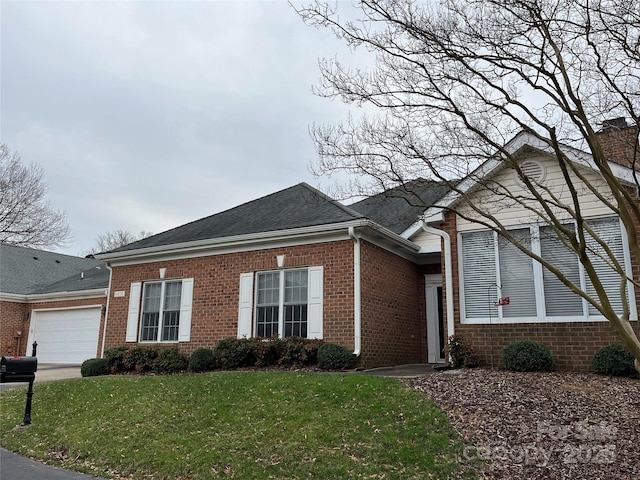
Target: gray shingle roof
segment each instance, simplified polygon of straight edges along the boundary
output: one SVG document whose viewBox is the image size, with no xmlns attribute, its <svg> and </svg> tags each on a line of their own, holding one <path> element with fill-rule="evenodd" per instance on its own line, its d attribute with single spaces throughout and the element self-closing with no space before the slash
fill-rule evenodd
<svg viewBox="0 0 640 480">
<path fill-rule="evenodd" d="M 109 273 L 103 263 L 97 260 L 66 255 L 23 247 L 8 245 L 0 243 L 0 292 L 23 295 L 54 292 L 87 290 L 97 288 L 108 288 Z M 86 283 L 75 281 L 83 271 L 90 271 L 84 276 L 89 279 Z M 99 269 L 95 267 L 103 267 Z"/>
<path fill-rule="evenodd" d="M 252 234 L 337 223 L 363 218 L 363 215 L 341 204 L 305 183 L 301 183 L 294 186 L 199 220 L 175 228 L 112 250 L 109 252 L 121 252 L 145 248 L 242 235 Z"/>
<path fill-rule="evenodd" d="M 424 179 L 417 179 L 395 188 L 367 198 L 348 206 L 375 222 L 387 228 L 396 234 L 400 234 L 414 223 L 426 209 L 434 204 L 450 191 L 449 187 L 443 183 Z"/>
</svg>

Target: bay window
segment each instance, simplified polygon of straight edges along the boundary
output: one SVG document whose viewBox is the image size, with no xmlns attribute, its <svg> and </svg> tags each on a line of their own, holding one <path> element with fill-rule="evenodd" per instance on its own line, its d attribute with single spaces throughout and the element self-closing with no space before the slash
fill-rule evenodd
<svg viewBox="0 0 640 480">
<path fill-rule="evenodd" d="M 557 276 L 503 237 L 492 231 L 461 232 L 460 237 L 461 250 L 460 263 L 462 321 L 470 323 L 500 322 L 581 321 L 602 318 L 597 309 L 567 287 Z M 560 271 L 563 276 L 591 296 L 597 299 L 595 290 L 585 273 L 575 253 L 568 250 L 554 229 L 548 226 L 533 225 L 528 227 L 521 227 L 508 231 L 522 246 L 543 258 Z M 587 241 L 590 258 L 616 312 L 622 312 L 622 300 L 620 296 L 620 276 L 608 263 L 603 249 L 594 238 L 588 237 Z M 629 255 L 620 221 L 616 218 L 589 220 L 589 224 L 598 238 L 605 243 L 629 275 Z M 634 319 L 636 314 L 632 294 L 633 290 L 629 281 L 629 299 Z M 509 297 L 508 305 L 495 306 L 498 298 Z"/>
</svg>

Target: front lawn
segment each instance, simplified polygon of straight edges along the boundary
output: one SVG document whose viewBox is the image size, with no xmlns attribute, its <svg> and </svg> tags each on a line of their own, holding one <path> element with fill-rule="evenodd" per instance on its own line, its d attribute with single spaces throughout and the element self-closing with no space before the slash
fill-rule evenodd
<svg viewBox="0 0 640 480">
<path fill-rule="evenodd" d="M 463 444 L 439 409 L 422 395 L 395 380 L 359 375 L 333 375 L 263 372 L 223 372 L 217 373 L 168 376 L 106 376 L 36 385 L 34 389 L 32 424 L 29 428 L 13 428 L 23 419 L 25 388 L 2 392 L 0 415 L 0 443 L 6 448 L 31 457 L 62 462 L 64 467 L 108 477 L 118 475 L 134 478 L 183 479 L 235 478 L 241 479 L 348 478 L 392 479 L 435 478 L 474 478 L 470 467 L 462 468 Z"/>
</svg>

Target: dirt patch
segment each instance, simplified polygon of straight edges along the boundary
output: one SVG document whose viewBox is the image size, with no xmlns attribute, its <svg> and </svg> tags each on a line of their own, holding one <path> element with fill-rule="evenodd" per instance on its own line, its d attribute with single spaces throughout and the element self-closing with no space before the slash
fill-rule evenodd
<svg viewBox="0 0 640 480">
<path fill-rule="evenodd" d="M 640 379 L 612 378 L 593 374 L 566 372 L 538 373 L 523 373 L 485 369 L 472 369 L 454 374 L 443 372 L 403 381 L 408 385 L 424 393 L 446 412 L 453 426 L 465 440 L 473 444 L 464 451 L 468 459 L 481 457 L 487 460 L 483 473 L 485 478 L 498 479 L 618 479 L 637 480 L 640 476 Z"/>
</svg>

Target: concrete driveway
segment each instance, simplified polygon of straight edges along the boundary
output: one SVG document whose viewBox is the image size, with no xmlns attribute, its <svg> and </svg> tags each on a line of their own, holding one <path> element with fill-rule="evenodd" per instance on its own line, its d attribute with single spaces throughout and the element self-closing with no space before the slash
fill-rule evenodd
<svg viewBox="0 0 640 480">
<path fill-rule="evenodd" d="M 35 384 L 52 381 L 76 378 L 81 378 L 80 365 L 56 364 L 39 364 L 35 376 Z M 6 390 L 21 385 L 27 385 L 24 383 L 4 383 L 0 385 L 0 391 Z"/>
</svg>

